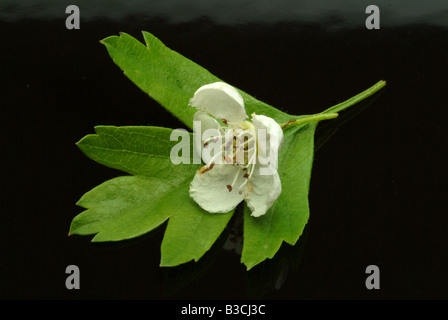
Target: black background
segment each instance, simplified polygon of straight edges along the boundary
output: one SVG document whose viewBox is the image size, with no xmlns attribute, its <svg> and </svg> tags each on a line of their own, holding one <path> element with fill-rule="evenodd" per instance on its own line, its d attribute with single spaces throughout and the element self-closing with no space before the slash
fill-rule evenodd
<svg viewBox="0 0 448 320">
<path fill-rule="evenodd" d="M 381 30 L 366 30 L 364 6 L 359 13 L 359 22 L 347 28 L 343 21 L 331 16 L 311 21 L 295 21 L 219 23 L 206 15 L 189 21 L 173 22 L 163 16 L 130 15 L 120 19 L 101 17 L 84 21 L 81 8 L 81 30 L 66 30 L 64 7 L 59 18 L 28 15 L 22 18 L 0 20 L 0 33 L 2 136 L 2 194 L 0 266 L 0 297 L 4 299 L 423 299 L 448 299 L 447 214 L 446 200 L 447 84 L 448 28 L 433 24 L 426 15 L 410 23 L 396 25 L 382 16 Z M 310 191 L 311 217 L 300 245 L 292 248 L 284 244 L 277 257 L 246 272 L 237 254 L 221 249 L 223 239 L 198 263 L 167 269 L 158 267 L 163 227 L 138 240 L 115 245 L 93 245 L 88 237 L 67 237 L 70 221 L 82 210 L 74 204 L 87 190 L 122 173 L 97 164 L 83 155 L 74 145 L 96 125 L 152 125 L 179 128 L 184 126 L 129 81 L 112 61 L 99 40 L 123 31 L 142 41 L 141 30 L 151 32 L 172 49 L 200 64 L 222 79 L 263 101 L 292 114 L 310 114 L 319 112 L 364 90 L 380 80 L 387 80 L 386 88 L 358 108 L 363 110 L 349 121 L 334 120 L 331 128 L 338 131 L 316 152 Z M 381 269 L 380 290 L 367 290 L 365 268 L 373 264 Z M 72 264 L 78 265 L 81 274 L 79 290 L 67 290 L 65 268 Z M 287 278 L 278 290 L 273 287 L 281 269 Z M 343 16 L 344 6 L 342 1 L 339 13 Z"/>
</svg>

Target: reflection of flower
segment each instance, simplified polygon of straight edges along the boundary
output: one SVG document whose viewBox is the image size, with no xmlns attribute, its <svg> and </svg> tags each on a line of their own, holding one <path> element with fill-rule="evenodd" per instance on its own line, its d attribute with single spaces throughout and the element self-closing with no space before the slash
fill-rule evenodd
<svg viewBox="0 0 448 320">
<path fill-rule="evenodd" d="M 243 242 L 243 230 L 244 226 L 243 219 L 243 215 L 241 214 L 236 214 L 236 216 L 230 229 L 229 234 L 223 246 L 223 249 L 229 251 L 233 251 L 237 254 L 240 255 L 242 254 Z"/>
<path fill-rule="evenodd" d="M 189 103 L 198 109 L 194 117 L 195 123 L 200 123 L 202 138 L 208 132 L 212 131 L 216 134 L 195 145 L 205 164 L 196 174 L 190 186 L 190 196 L 205 210 L 214 213 L 225 213 L 235 208 L 241 201 L 246 200 L 248 206 L 256 217 L 264 215 L 281 193 L 281 184 L 277 169 L 277 151 L 283 141 L 283 132 L 280 126 L 271 118 L 261 115 L 252 114 L 252 122 L 245 120 L 248 116 L 246 114 L 243 99 L 236 89 L 222 82 L 216 82 L 199 88 Z M 218 151 L 211 157 L 207 155 L 206 148 Z M 216 119 L 222 120 L 222 126 Z"/>
</svg>

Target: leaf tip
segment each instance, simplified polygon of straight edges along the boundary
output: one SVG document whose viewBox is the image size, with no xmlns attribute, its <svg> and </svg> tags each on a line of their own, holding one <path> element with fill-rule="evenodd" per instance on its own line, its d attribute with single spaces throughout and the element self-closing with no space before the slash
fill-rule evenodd
<svg viewBox="0 0 448 320">
<path fill-rule="evenodd" d="M 83 149 L 84 151 L 85 144 L 87 139 L 90 139 L 86 137 L 88 137 L 88 135 L 84 137 L 75 143 L 75 144 L 80 150 L 84 152 Z"/>
<path fill-rule="evenodd" d="M 99 41 L 99 42 L 107 47 L 113 44 L 114 40 L 116 40 L 120 38 L 124 35 L 127 35 L 123 32 L 119 32 L 119 34 L 118 36 L 116 35 L 109 36 Z"/>
<path fill-rule="evenodd" d="M 103 39 L 100 40 L 99 43 L 106 46 L 107 48 L 107 45 L 110 43 L 108 43 L 110 40 L 111 39 L 115 37 L 116 36 L 111 36 L 107 37 Z"/>
</svg>

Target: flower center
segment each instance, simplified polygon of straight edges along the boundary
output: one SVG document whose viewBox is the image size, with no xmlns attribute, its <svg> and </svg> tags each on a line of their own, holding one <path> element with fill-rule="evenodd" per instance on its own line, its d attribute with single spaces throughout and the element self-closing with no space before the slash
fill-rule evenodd
<svg viewBox="0 0 448 320">
<path fill-rule="evenodd" d="M 257 154 L 257 145 L 255 129 L 252 123 L 248 121 L 246 121 L 232 129 L 232 139 L 230 140 L 226 131 L 226 141 L 224 146 L 226 163 L 232 164 L 239 167 L 231 184 L 226 186 L 230 193 L 235 190 L 235 186 L 239 180 L 238 193 L 242 194 L 254 172 Z M 242 183 L 240 177 L 242 176 L 243 179 Z"/>
<path fill-rule="evenodd" d="M 239 194 L 242 194 L 254 172 L 257 154 L 257 142 L 255 128 L 252 123 L 248 121 L 245 121 L 240 124 L 229 123 L 227 128 L 225 128 L 225 135 L 220 137 L 213 136 L 203 142 L 204 148 L 207 148 L 210 143 L 218 143 L 219 139 L 221 139 L 220 149 L 218 146 L 219 152 L 213 156 L 209 162 L 209 164 L 201 169 L 201 173 L 204 173 L 212 169 L 218 159 L 223 163 L 229 165 L 238 166 L 235 175 L 231 184 L 225 185 L 229 192 L 238 190 Z M 241 177 L 244 180 L 241 182 Z"/>
</svg>

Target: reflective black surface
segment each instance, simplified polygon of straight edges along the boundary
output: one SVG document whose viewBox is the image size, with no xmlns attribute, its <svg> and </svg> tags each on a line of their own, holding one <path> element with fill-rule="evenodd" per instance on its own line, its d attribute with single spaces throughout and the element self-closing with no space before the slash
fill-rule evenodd
<svg viewBox="0 0 448 320">
<path fill-rule="evenodd" d="M 2 80 L 2 141 L 3 177 L 0 266 L 0 297 L 8 299 L 229 299 L 263 298 L 272 299 L 448 299 L 448 282 L 446 180 L 447 105 L 446 98 L 448 52 L 447 5 L 440 1 L 428 1 L 403 7 L 396 1 L 377 2 L 381 12 L 381 30 L 367 30 L 364 25 L 366 4 L 342 1 L 336 6 L 323 1 L 306 2 L 283 1 L 281 7 L 268 2 L 220 5 L 216 2 L 169 1 L 159 5 L 117 1 L 109 5 L 102 2 L 60 2 L 56 7 L 41 1 L 36 5 L 3 1 L 0 12 Z M 89 237 L 67 237 L 70 221 L 82 210 L 74 204 L 89 189 L 122 173 L 99 165 L 85 157 L 74 145 L 81 137 L 92 132 L 95 125 L 153 125 L 177 128 L 184 126 L 132 84 L 113 63 L 99 40 L 124 31 L 142 40 L 140 30 L 152 32 L 168 46 L 203 66 L 221 78 L 272 105 L 293 114 L 312 114 L 323 110 L 364 90 L 380 80 L 387 80 L 387 88 L 358 108 L 359 113 L 349 120 L 342 118 L 321 126 L 316 140 L 324 143 L 316 153 L 310 191 L 311 218 L 301 241 L 296 247 L 284 246 L 275 259 L 246 272 L 236 253 L 222 249 L 226 233 L 201 261 L 177 268 L 163 269 L 158 266 L 163 227 L 135 241 L 111 245 L 92 245 Z M 65 29 L 65 6 L 78 3 L 81 11 L 81 30 Z M 73 263 L 81 269 L 80 290 L 67 290 L 65 268 Z M 380 290 L 367 290 L 365 268 L 373 263 L 381 270 Z"/>
</svg>

